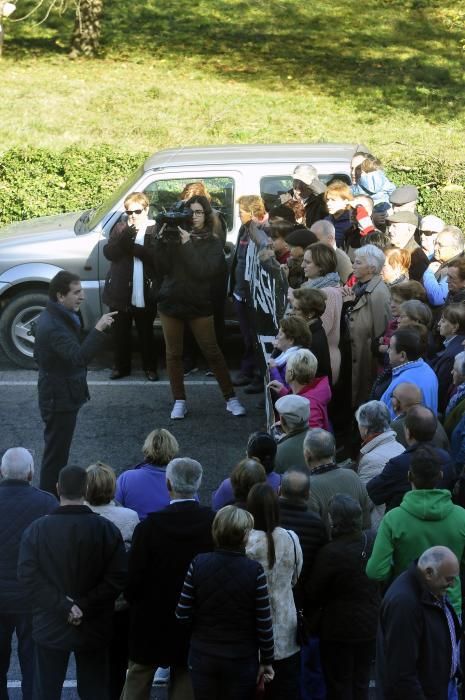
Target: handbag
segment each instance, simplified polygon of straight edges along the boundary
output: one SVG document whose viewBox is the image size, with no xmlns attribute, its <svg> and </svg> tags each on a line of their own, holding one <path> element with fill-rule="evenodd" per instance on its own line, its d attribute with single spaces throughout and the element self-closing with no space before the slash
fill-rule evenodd
<svg viewBox="0 0 465 700">
<path fill-rule="evenodd" d="M 303 612 L 301 608 L 296 606 L 297 627 L 296 632 L 296 643 L 301 646 L 306 644 L 308 640 L 309 634 Z M 286 530 L 293 544 L 294 552 L 294 569 L 296 581 L 298 579 L 297 562 L 297 558 L 295 541 L 288 530 Z"/>
</svg>

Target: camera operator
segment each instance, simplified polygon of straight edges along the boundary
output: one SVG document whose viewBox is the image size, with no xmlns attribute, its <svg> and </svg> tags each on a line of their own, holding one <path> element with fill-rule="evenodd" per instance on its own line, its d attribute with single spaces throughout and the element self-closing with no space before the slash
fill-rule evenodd
<svg viewBox="0 0 465 700">
<path fill-rule="evenodd" d="M 234 390 L 226 363 L 215 336 L 211 295 L 211 281 L 220 274 L 224 264 L 223 242 L 212 230 L 212 207 L 205 196 L 195 196 L 186 202 L 186 209 L 182 212 L 169 212 L 156 219 L 160 226 L 154 249 L 154 262 L 162 280 L 158 300 L 158 306 L 166 347 L 167 369 L 175 403 L 171 415 L 171 419 L 183 419 L 187 412 L 184 382 L 183 353 L 183 340 L 185 324 L 189 326 L 210 368 L 213 372 L 226 400 L 226 409 L 235 416 L 245 415 L 245 409 L 235 396 Z"/>
<path fill-rule="evenodd" d="M 153 332 L 153 325 L 157 310 L 155 299 L 157 286 L 152 251 L 155 238 L 155 224 L 148 219 L 149 200 L 143 192 L 133 192 L 126 197 L 124 204 L 127 215 L 127 222 L 120 221 L 112 229 L 108 242 L 103 249 L 104 256 L 112 262 L 106 278 L 102 300 L 113 311 L 118 310 L 113 326 L 114 340 L 114 362 L 110 379 L 117 380 L 131 373 L 131 328 L 134 320 L 138 333 L 144 371 L 149 382 L 158 380 L 156 355 Z"/>
</svg>

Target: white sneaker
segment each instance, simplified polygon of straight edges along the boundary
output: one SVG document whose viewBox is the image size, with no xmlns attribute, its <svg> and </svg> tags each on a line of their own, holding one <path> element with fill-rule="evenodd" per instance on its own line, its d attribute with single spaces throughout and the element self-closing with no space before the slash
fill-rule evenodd
<svg viewBox="0 0 465 700">
<path fill-rule="evenodd" d="M 226 410 L 231 413 L 235 416 L 241 416 L 246 415 L 246 410 L 245 408 L 236 397 L 231 397 L 233 398 L 228 399 L 226 405 Z"/>
<path fill-rule="evenodd" d="M 171 414 L 171 419 L 183 419 L 187 413 L 187 408 L 185 400 L 176 400 L 173 407 Z"/>
<path fill-rule="evenodd" d="M 170 680 L 170 667 L 158 667 L 155 673 L 154 677 L 153 686 L 160 686 L 167 685 Z"/>
</svg>

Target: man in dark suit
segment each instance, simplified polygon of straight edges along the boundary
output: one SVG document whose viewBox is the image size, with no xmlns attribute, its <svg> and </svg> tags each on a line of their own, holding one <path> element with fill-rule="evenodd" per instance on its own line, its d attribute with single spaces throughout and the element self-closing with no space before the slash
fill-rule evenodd
<svg viewBox="0 0 465 700">
<path fill-rule="evenodd" d="M 67 463 L 78 412 L 81 406 L 90 398 L 86 379 L 88 362 L 103 346 L 105 338 L 103 331 L 112 325 L 114 313 L 104 314 L 83 342 L 81 336 L 81 320 L 78 314 L 79 309 L 84 299 L 84 293 L 78 275 L 62 270 L 51 280 L 49 288 L 49 300 L 45 310 L 40 314 L 35 331 L 35 342 L 34 357 L 39 367 L 38 386 L 40 413 L 45 424 L 44 433 L 44 449 L 40 477 L 40 488 L 54 494 L 59 472 Z"/>
<path fill-rule="evenodd" d="M 17 575 L 18 556 L 21 537 L 26 528 L 35 520 L 57 508 L 58 502 L 51 494 L 33 487 L 31 483 L 34 472 L 33 458 L 29 451 L 21 447 L 7 449 L 1 461 L 0 504 L 0 530 L 2 534 L 0 541 L 0 698 L 7 698 L 7 674 L 10 663 L 12 635 L 15 631 L 18 642 L 18 654 L 22 677 L 21 687 L 23 700 L 32 700 L 34 644 L 32 637 L 32 611 L 31 602 L 23 586 L 18 582 Z"/>
<path fill-rule="evenodd" d="M 432 441 L 436 433 L 437 419 L 433 412 L 424 406 L 416 405 L 409 409 L 406 416 L 404 426 L 406 442 L 408 446 L 405 452 L 389 460 L 379 475 L 371 479 L 366 486 L 368 494 L 375 505 L 386 504 L 386 511 L 399 506 L 402 501 L 404 494 L 411 490 L 411 485 L 408 479 L 408 475 L 412 458 L 416 450 L 421 446 L 430 445 L 439 459 L 443 476 L 437 487 L 452 490 L 456 477 L 455 466 L 449 453 L 433 445 Z"/>
<path fill-rule="evenodd" d="M 18 563 L 18 580 L 25 588 L 33 609 L 33 636 L 35 644 L 34 700 L 60 700 L 70 654 L 75 653 L 79 697 L 83 700 L 109 700 L 108 650 L 115 600 L 126 585 L 127 555 L 119 529 L 105 517 L 95 513 L 84 503 L 88 475 L 82 467 L 69 466 L 61 470 L 58 479 L 60 506 L 51 513 L 33 522 L 24 533 L 21 542 Z"/>
<path fill-rule="evenodd" d="M 176 622 L 175 611 L 189 565 L 197 553 L 213 551 L 213 543 L 211 530 L 214 514 L 210 508 L 201 506 L 195 497 L 201 483 L 202 467 L 197 461 L 187 458 L 179 458 L 171 461 L 166 468 L 166 481 L 171 500 L 166 509 L 151 514 L 135 528 L 130 554 L 128 586 L 125 595 L 130 604 L 129 668 L 121 700 L 149 697 L 154 672 L 157 667 L 171 667 L 170 700 L 190 700 L 193 696 L 187 668 L 187 658 L 189 642 L 189 632 Z"/>
</svg>

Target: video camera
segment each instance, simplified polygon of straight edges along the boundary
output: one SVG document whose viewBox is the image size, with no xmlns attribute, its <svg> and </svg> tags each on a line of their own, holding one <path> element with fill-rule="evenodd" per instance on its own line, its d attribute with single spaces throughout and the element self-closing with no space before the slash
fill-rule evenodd
<svg viewBox="0 0 465 700">
<path fill-rule="evenodd" d="M 192 225 L 192 211 L 181 202 L 179 205 L 170 210 L 161 212 L 156 217 L 156 221 L 159 231 L 158 236 L 165 242 L 180 242 L 180 234 L 178 227 L 188 230 Z"/>
</svg>

